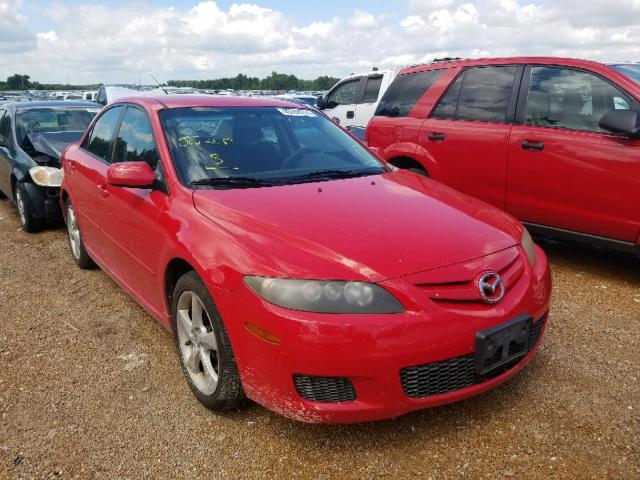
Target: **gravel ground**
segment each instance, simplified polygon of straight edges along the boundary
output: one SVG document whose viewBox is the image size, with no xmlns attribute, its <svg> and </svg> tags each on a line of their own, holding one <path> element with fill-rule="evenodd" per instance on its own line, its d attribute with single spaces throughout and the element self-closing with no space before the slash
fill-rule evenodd
<svg viewBox="0 0 640 480">
<path fill-rule="evenodd" d="M 534 361 L 518 376 L 498 389 L 458 404 L 414 413 L 391 421 L 347 426 L 308 425 L 290 421 L 255 405 L 226 416 L 216 416 L 199 405 L 191 395 L 181 373 L 170 336 L 100 270 L 81 271 L 71 262 L 64 229 L 30 235 L 21 231 L 12 205 L 2 200 L 0 210 L 0 478 L 255 478 L 434 478 L 640 478 L 640 331 L 640 261 L 569 245 L 543 243 L 551 258 L 555 285 L 552 312 L 546 338 Z"/>
</svg>

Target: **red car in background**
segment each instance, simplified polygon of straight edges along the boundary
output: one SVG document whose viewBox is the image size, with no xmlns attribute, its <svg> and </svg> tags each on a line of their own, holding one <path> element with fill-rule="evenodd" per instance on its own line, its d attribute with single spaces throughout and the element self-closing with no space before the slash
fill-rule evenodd
<svg viewBox="0 0 640 480">
<path fill-rule="evenodd" d="M 551 281 L 546 257 L 517 220 L 489 205 L 425 177 L 389 168 L 340 128 L 314 110 L 289 102 L 243 98 L 171 96 L 123 99 L 106 107 L 93 122 L 81 142 L 68 148 L 63 155 L 64 178 L 61 191 L 72 256 L 81 269 L 97 264 L 175 335 L 177 352 L 187 381 L 197 399 L 212 410 L 223 411 L 238 407 L 245 396 L 286 416 L 309 422 L 353 422 L 393 417 L 414 410 L 460 400 L 496 386 L 520 370 L 532 358 L 542 337 L 549 308 Z"/>
<path fill-rule="evenodd" d="M 640 252 L 640 203 L 636 200 L 640 187 L 640 64 L 606 64 L 572 59 L 522 57 L 438 62 L 405 68 L 388 89 L 366 131 L 367 143 L 382 157 L 398 167 L 412 169 L 507 211 L 521 220 L 532 232 L 599 243 L 634 253 Z"/>
</svg>

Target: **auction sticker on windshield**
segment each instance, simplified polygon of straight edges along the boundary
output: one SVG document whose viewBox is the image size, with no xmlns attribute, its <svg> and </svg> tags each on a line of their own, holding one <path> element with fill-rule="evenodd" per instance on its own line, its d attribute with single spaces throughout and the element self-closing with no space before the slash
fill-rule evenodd
<svg viewBox="0 0 640 480">
<path fill-rule="evenodd" d="M 316 117 L 317 115 L 312 111 L 307 109 L 291 108 L 277 108 L 278 111 L 284 115 L 292 116 L 305 117 Z"/>
</svg>

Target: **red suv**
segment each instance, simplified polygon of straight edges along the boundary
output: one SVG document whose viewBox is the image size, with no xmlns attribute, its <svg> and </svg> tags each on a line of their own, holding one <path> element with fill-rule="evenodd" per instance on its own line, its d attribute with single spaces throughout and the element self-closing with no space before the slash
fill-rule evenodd
<svg viewBox="0 0 640 480">
<path fill-rule="evenodd" d="M 447 61 L 404 68 L 388 89 L 366 131 L 367 143 L 382 157 L 398 167 L 413 169 L 499 207 L 521 219 L 533 232 L 603 243 L 637 253 L 640 249 L 640 204 L 637 200 L 640 182 L 640 64 L 607 65 L 583 60 L 551 58 L 499 58 L 493 59 Z"/>
</svg>

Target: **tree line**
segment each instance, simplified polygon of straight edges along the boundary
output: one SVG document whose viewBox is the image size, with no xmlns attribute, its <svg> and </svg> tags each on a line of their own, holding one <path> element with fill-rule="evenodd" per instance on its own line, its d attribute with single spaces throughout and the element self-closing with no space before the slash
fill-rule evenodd
<svg viewBox="0 0 640 480">
<path fill-rule="evenodd" d="M 274 72 L 266 78 L 250 77 L 244 74 L 239 74 L 234 77 L 227 77 L 204 80 L 170 80 L 164 85 L 179 87 L 191 87 L 200 89 L 221 90 L 227 89 L 238 90 L 280 90 L 319 91 L 330 89 L 340 79 L 329 76 L 320 76 L 313 80 L 298 79 L 295 75 Z M 100 85 L 76 85 L 41 83 L 37 81 L 32 81 L 30 76 L 25 74 L 13 74 L 4 81 L 0 81 L 0 90 L 69 90 L 73 89 L 86 90 L 95 90 Z"/>
<path fill-rule="evenodd" d="M 240 90 L 291 90 L 306 91 L 327 90 L 333 86 L 339 79 L 334 77 L 326 76 L 321 76 L 313 80 L 298 79 L 295 75 L 287 74 L 281 74 L 274 71 L 270 76 L 261 79 L 257 77 L 250 77 L 244 74 L 239 74 L 234 77 L 226 77 L 214 79 L 202 80 L 169 80 L 166 85 L 178 87 L 191 87 L 201 89 L 221 90 L 225 89 Z"/>
<path fill-rule="evenodd" d="M 90 90 L 94 90 L 98 88 L 98 85 L 83 85 L 55 84 L 41 83 L 37 81 L 31 81 L 31 77 L 29 75 L 19 74 L 15 74 L 7 77 L 6 81 L 0 81 L 0 90 L 69 90 L 73 89 Z"/>
</svg>

